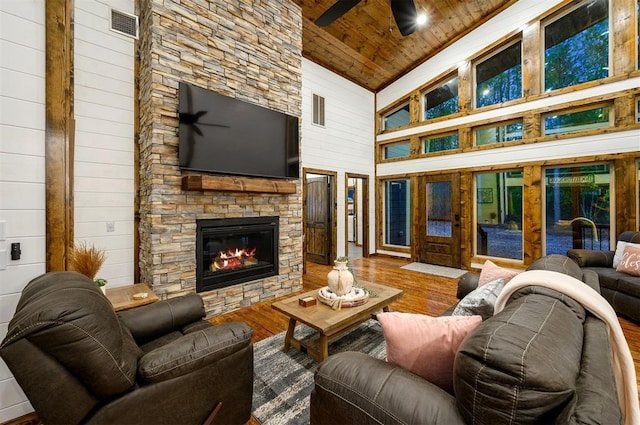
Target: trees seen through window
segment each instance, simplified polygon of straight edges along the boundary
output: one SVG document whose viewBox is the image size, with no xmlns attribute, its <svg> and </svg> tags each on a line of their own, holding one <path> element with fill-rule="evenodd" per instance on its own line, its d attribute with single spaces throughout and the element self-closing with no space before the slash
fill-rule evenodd
<svg viewBox="0 0 640 425">
<path fill-rule="evenodd" d="M 544 33 L 544 90 L 549 91 L 607 77 L 609 73 L 609 24 L 608 13 L 609 5 L 607 0 L 587 1 L 571 12 L 546 26 Z"/>
</svg>

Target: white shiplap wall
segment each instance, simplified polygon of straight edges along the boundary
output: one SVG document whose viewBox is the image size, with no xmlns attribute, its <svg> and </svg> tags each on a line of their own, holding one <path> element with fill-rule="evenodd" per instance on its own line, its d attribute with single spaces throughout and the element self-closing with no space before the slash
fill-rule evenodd
<svg viewBox="0 0 640 425">
<path fill-rule="evenodd" d="M 133 40 L 110 31 L 109 6 L 132 14 L 134 10 L 134 0 L 84 0 L 75 2 L 75 115 L 76 119 L 75 176 L 75 239 L 93 243 L 107 251 L 107 259 L 99 274 L 115 286 L 133 283 L 133 201 L 134 197 L 133 112 L 134 59 L 133 54 Z M 0 233 L 0 340 L 4 337 L 21 291 L 28 281 L 45 271 L 45 163 L 44 156 L 45 106 L 45 13 L 43 0 L 0 0 L 0 228 L 6 228 L 4 238 Z M 15 418 L 33 410 L 5 364 L 0 360 L 0 423 Z M 11 242 L 20 242 L 22 250 L 22 259 L 15 261 L 10 260 L 9 251 Z M 106 222 L 114 222 L 114 232 L 106 232 Z"/>
<path fill-rule="evenodd" d="M 75 2 L 75 107 L 76 129 L 75 152 L 75 223 L 74 234 L 76 241 L 85 241 L 106 250 L 106 260 L 98 275 L 108 280 L 110 287 L 133 284 L 134 165 L 134 40 L 110 30 L 110 7 L 126 13 L 134 13 L 134 0 L 83 0 Z M 113 231 L 107 231 L 108 223 L 113 225 Z"/>
<path fill-rule="evenodd" d="M 0 228 L 5 227 L 4 235 L 0 234 L 0 341 L 6 334 L 8 323 L 13 315 L 21 291 L 29 280 L 45 271 L 45 189 L 44 167 L 45 109 L 45 53 L 44 0 L 0 0 L 0 223 Z M 0 423 L 22 415 L 33 410 L 4 362 L 0 359 Z M 22 255 L 20 260 L 10 260 L 10 245 L 15 242 L 21 245 Z"/>
<path fill-rule="evenodd" d="M 369 251 L 373 252 L 375 248 L 375 221 L 374 184 L 375 180 L 374 149 L 374 94 L 367 90 L 335 74 L 308 60 L 303 58 L 302 73 L 303 106 L 301 155 L 303 167 L 333 171 L 338 172 L 337 187 L 337 203 L 338 207 L 337 228 L 337 256 L 344 256 L 345 236 L 345 173 L 355 173 L 368 175 L 370 184 Z M 325 98 L 325 127 L 312 124 L 312 94 L 317 94 Z"/>
</svg>

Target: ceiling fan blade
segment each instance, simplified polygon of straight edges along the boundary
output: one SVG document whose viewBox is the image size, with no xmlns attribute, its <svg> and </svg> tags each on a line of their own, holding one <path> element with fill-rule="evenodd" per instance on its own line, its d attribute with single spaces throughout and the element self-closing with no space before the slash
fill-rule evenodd
<svg viewBox="0 0 640 425">
<path fill-rule="evenodd" d="M 315 24 L 319 26 L 324 26 L 328 25 L 340 17 L 351 9 L 362 0 L 338 0 L 319 17 L 315 20 Z"/>
<path fill-rule="evenodd" d="M 414 1 L 412 0 L 390 0 L 391 9 L 397 26 L 403 36 L 411 35 L 416 29 L 417 25 L 417 13 Z"/>
</svg>

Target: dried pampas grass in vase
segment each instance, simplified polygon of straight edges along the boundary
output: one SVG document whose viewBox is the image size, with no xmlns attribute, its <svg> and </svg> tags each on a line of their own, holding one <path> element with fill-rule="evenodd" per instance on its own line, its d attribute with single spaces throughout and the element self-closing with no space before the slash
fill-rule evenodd
<svg viewBox="0 0 640 425">
<path fill-rule="evenodd" d="M 96 248 L 95 246 L 87 244 L 86 242 L 82 242 L 76 244 L 70 252 L 69 261 L 70 268 L 88 277 L 95 282 L 96 278 L 95 277 L 106 258 L 106 254 L 104 250 Z M 106 281 L 103 279 L 99 279 L 101 282 L 96 285 L 103 288 Z"/>
</svg>

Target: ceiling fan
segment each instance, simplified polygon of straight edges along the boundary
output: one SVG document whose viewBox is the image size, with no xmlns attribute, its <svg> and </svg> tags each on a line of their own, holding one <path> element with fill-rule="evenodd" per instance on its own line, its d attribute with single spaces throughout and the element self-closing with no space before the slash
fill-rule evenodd
<svg viewBox="0 0 640 425">
<path fill-rule="evenodd" d="M 417 15 L 416 8 L 413 0 L 390 0 L 390 6 L 397 26 L 403 36 L 409 35 L 415 32 Z M 343 15 L 359 3 L 362 0 L 338 0 L 319 17 L 314 22 L 319 26 L 324 26 L 328 25 Z"/>
</svg>

